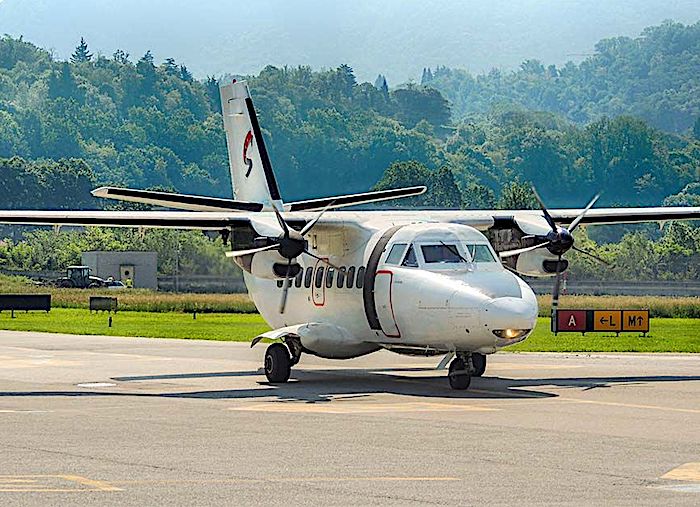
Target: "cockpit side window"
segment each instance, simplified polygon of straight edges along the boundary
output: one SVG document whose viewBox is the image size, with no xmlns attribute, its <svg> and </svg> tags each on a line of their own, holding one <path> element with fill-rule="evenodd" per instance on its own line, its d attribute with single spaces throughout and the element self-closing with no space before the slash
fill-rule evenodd
<svg viewBox="0 0 700 507">
<path fill-rule="evenodd" d="M 484 244 L 466 244 L 465 246 L 473 262 L 478 263 L 492 263 L 497 262 L 491 250 L 488 245 Z"/>
<path fill-rule="evenodd" d="M 457 244 L 450 244 L 444 243 L 437 245 L 421 245 L 421 250 L 426 263 L 441 263 L 450 264 L 463 263 L 466 261 L 460 256 Z"/>
<path fill-rule="evenodd" d="M 415 251 L 413 244 L 411 244 L 408 249 L 402 262 L 402 266 L 409 267 L 418 267 L 418 263 Z"/>
<path fill-rule="evenodd" d="M 395 243 L 392 247 L 385 261 L 386 264 L 398 265 L 400 263 L 407 244 L 403 243 Z"/>
</svg>

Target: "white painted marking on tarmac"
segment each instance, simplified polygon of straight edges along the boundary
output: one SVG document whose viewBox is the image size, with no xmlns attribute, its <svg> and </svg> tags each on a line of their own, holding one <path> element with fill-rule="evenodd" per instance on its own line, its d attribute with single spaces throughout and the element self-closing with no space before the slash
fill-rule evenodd
<svg viewBox="0 0 700 507">
<path fill-rule="evenodd" d="M 37 413 L 48 413 L 52 411 L 44 410 L 18 410 L 4 409 L 0 409 L 0 414 L 11 413 L 20 413 L 24 414 L 24 413 L 28 414 Z"/>
<path fill-rule="evenodd" d="M 111 387 L 115 387 L 116 385 L 115 383 L 101 382 L 92 382 L 90 383 L 83 383 L 77 384 L 77 387 L 90 388 L 98 388 Z"/>
<path fill-rule="evenodd" d="M 105 482 L 75 475 L 4 475 L 0 477 L 0 493 L 15 492 L 54 493 L 59 492 L 63 493 L 82 492 L 109 492 L 122 491 L 122 489 Z"/>
<path fill-rule="evenodd" d="M 662 490 L 679 492 L 686 493 L 700 493 L 700 484 L 679 484 L 675 485 L 668 485 L 654 486 L 654 489 L 658 489 Z"/>
</svg>

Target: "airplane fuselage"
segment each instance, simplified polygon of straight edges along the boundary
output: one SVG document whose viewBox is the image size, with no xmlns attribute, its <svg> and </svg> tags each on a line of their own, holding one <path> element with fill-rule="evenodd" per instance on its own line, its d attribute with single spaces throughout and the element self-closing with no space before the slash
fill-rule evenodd
<svg viewBox="0 0 700 507">
<path fill-rule="evenodd" d="M 308 352 L 327 358 L 349 358 L 384 348 L 401 353 L 430 355 L 454 351 L 492 353 L 501 347 L 522 341 L 536 325 L 537 301 L 530 287 L 517 276 L 503 268 L 485 237 L 472 227 L 454 224 L 420 223 L 398 223 L 373 227 L 356 233 L 354 238 L 333 237 L 332 233 L 320 232 L 310 239 L 335 267 L 307 256 L 298 259 L 302 271 L 291 281 L 285 312 L 280 314 L 277 294 L 282 292 L 281 282 L 246 274 L 245 278 L 250 294 L 261 314 L 272 328 L 288 328 L 305 323 L 316 323 L 319 327 L 300 334 L 302 344 Z"/>
</svg>

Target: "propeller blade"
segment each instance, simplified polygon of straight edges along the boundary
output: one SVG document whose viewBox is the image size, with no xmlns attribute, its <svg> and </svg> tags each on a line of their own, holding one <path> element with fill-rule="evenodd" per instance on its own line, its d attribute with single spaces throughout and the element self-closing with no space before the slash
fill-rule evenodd
<svg viewBox="0 0 700 507">
<path fill-rule="evenodd" d="M 224 254 L 230 258 L 235 257 L 239 257 L 243 256 L 271 250 L 276 249 L 280 246 L 276 244 L 274 244 L 263 247 L 246 250 L 232 251 L 228 251 Z"/>
<path fill-rule="evenodd" d="M 596 194 L 593 198 L 580 214 L 576 217 L 574 221 L 570 224 L 568 229 L 571 234 L 580 223 L 583 218 L 584 218 L 586 214 L 597 201 L 600 197 L 600 194 Z"/>
<path fill-rule="evenodd" d="M 289 287 L 291 283 L 290 276 L 292 261 L 290 258 L 288 262 L 286 276 L 283 285 L 283 289 L 280 302 L 279 313 L 283 315 L 286 307 L 286 305 Z"/>
<path fill-rule="evenodd" d="M 535 250 L 550 244 L 548 240 L 547 242 L 542 243 L 528 247 L 512 250 L 507 251 L 499 252 L 499 257 L 502 259 Z"/>
<path fill-rule="evenodd" d="M 572 246 L 573 250 L 592 258 L 602 263 L 607 266 L 608 266 L 612 265 L 607 261 L 598 256 L 587 251 L 579 248 L 575 246 Z"/>
<path fill-rule="evenodd" d="M 555 222 L 549 213 L 545 205 L 534 186 L 532 186 L 532 190 L 535 197 L 539 204 L 542 211 L 547 222 L 555 233 L 559 231 Z"/>
<path fill-rule="evenodd" d="M 331 263 L 327 260 L 316 255 L 312 253 L 307 250 L 304 250 L 303 254 L 304 253 L 324 263 L 329 266 L 334 268 L 337 270 L 341 270 L 341 268 Z"/>
<path fill-rule="evenodd" d="M 280 212 L 274 204 L 272 207 L 278 222 L 285 236 L 285 237 L 289 237 L 289 228 L 285 221 Z"/>
<path fill-rule="evenodd" d="M 318 222 L 325 212 L 329 210 L 333 205 L 335 201 L 331 201 L 324 209 L 320 211 L 318 215 L 310 222 L 304 226 L 300 233 L 302 237 L 306 235 L 316 224 Z"/>
</svg>

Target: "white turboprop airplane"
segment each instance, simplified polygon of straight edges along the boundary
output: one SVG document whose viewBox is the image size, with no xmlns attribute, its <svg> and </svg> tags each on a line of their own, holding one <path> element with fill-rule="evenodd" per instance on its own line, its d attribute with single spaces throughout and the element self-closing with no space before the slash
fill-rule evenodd
<svg viewBox="0 0 700 507">
<path fill-rule="evenodd" d="M 596 197 L 583 209 L 507 211 L 500 210 L 410 211 L 330 211 L 343 207 L 417 195 L 426 191 L 425 186 L 287 203 L 282 202 L 246 82 L 234 82 L 220 88 L 235 200 L 108 187 L 95 189 L 93 196 L 167 207 L 184 211 L 0 211 L 0 223 L 68 226 L 157 227 L 219 231 L 233 245 L 227 254 L 242 268 L 249 293 L 264 319 L 274 330 L 253 339 L 253 346 L 265 337 L 274 340 L 265 353 L 264 368 L 269 382 L 284 383 L 303 353 L 334 359 L 352 358 L 383 349 L 407 355 L 444 355 L 440 368 L 450 363 L 448 379 L 453 389 L 467 389 L 472 377 L 484 374 L 486 355 L 525 339 L 534 329 L 539 308 L 533 291 L 517 274 L 555 277 L 554 306 L 559 296 L 559 274 L 569 266 L 563 255 L 574 247 L 573 230 L 581 224 L 608 224 L 700 219 L 700 207 L 591 209 Z"/>
</svg>

